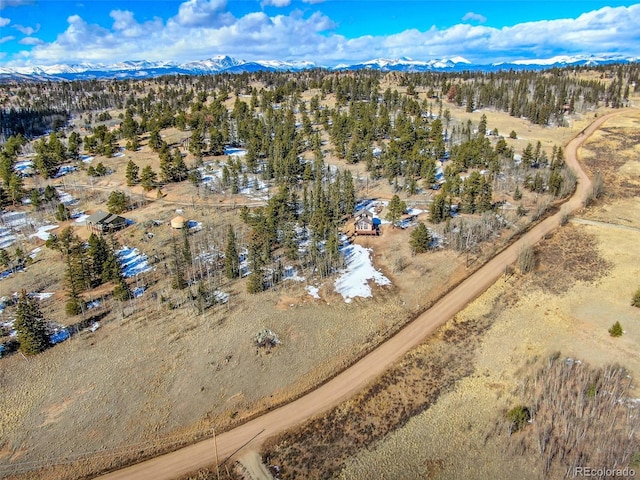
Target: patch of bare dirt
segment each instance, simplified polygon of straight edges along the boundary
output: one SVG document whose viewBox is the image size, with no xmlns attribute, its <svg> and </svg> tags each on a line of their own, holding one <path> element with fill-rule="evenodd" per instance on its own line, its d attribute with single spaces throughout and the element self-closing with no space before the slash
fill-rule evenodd
<svg viewBox="0 0 640 480">
<path fill-rule="evenodd" d="M 577 282 L 595 282 L 611 271 L 611 264 L 604 259 L 600 252 L 597 237 L 573 225 L 568 225 L 558 230 L 536 247 L 538 266 L 530 282 L 547 293 L 559 294 L 565 293 Z"/>
</svg>

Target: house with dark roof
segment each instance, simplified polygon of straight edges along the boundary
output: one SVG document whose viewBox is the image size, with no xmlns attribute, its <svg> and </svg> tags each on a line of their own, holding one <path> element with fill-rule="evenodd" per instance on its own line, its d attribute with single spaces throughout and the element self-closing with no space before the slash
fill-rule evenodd
<svg viewBox="0 0 640 480">
<path fill-rule="evenodd" d="M 95 232 L 102 233 L 108 233 L 116 231 L 126 227 L 127 223 L 126 219 L 120 216 L 99 210 L 88 217 L 85 222 L 88 228 Z"/>
</svg>

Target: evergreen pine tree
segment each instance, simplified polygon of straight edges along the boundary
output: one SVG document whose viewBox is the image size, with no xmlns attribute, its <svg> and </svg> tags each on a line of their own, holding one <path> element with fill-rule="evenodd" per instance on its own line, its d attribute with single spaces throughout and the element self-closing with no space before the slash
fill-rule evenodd
<svg viewBox="0 0 640 480">
<path fill-rule="evenodd" d="M 355 208 L 356 200 L 356 196 L 355 187 L 352 174 L 350 170 L 346 169 L 343 172 L 343 178 L 342 183 L 343 191 L 344 213 L 348 215 L 352 214 Z"/>
<path fill-rule="evenodd" d="M 78 293 L 74 290 L 70 290 L 68 293 L 68 297 L 67 301 L 65 305 L 65 313 L 69 316 L 74 316 L 82 313 L 82 301 Z"/>
<path fill-rule="evenodd" d="M 191 137 L 189 141 L 189 151 L 195 156 L 197 160 L 201 160 L 203 152 L 205 147 L 204 138 L 204 131 L 199 127 L 192 132 Z"/>
<path fill-rule="evenodd" d="M 172 181 L 176 182 L 180 182 L 186 179 L 188 176 L 189 171 L 187 166 L 182 155 L 178 149 L 175 148 L 173 158 Z"/>
<path fill-rule="evenodd" d="M 284 234 L 284 240 L 285 256 L 289 259 L 294 261 L 298 259 L 299 255 L 298 248 L 298 241 L 297 234 L 295 230 L 293 222 L 289 222 L 285 225 Z"/>
<path fill-rule="evenodd" d="M 388 205 L 386 219 L 390 221 L 395 229 L 396 224 L 400 219 L 407 209 L 405 201 L 401 201 L 398 195 L 394 195 Z"/>
<path fill-rule="evenodd" d="M 33 188 L 30 192 L 29 199 L 30 197 L 30 203 L 33 209 L 37 211 L 40 206 L 42 202 L 42 198 L 40 192 L 37 188 Z"/>
<path fill-rule="evenodd" d="M 415 254 L 423 253 L 428 251 L 430 247 L 431 240 L 431 236 L 425 224 L 420 222 L 410 234 L 410 245 L 412 253 Z"/>
<path fill-rule="evenodd" d="M 139 173 L 139 167 L 130 159 L 126 168 L 126 173 L 125 173 L 127 185 L 130 186 L 134 185 L 140 182 Z"/>
<path fill-rule="evenodd" d="M 153 170 L 150 165 L 146 165 L 143 169 L 141 173 L 140 182 L 145 191 L 149 191 L 156 187 L 157 175 Z"/>
<path fill-rule="evenodd" d="M 434 223 L 439 223 L 446 219 L 449 215 L 449 205 L 446 197 L 443 193 L 439 193 L 441 194 L 436 195 L 430 207 L 430 221 Z"/>
<path fill-rule="evenodd" d="M 248 293 L 258 293 L 264 291 L 264 286 L 263 273 L 261 268 L 260 268 L 250 274 L 247 283 L 247 289 Z"/>
<path fill-rule="evenodd" d="M 35 299 L 28 297 L 26 291 L 22 290 L 18 299 L 16 310 L 16 317 L 14 325 L 20 345 L 20 351 L 27 355 L 33 355 L 41 352 L 48 348 L 50 344 L 46 329 L 46 323 Z"/>
<path fill-rule="evenodd" d="M 185 276 L 185 265 L 184 261 L 183 252 L 180 252 L 174 238 L 172 248 L 172 258 L 173 274 L 171 282 L 172 289 L 181 290 L 187 287 L 187 282 Z"/>
<path fill-rule="evenodd" d="M 228 228 L 227 243 L 225 253 L 225 276 L 230 279 L 238 278 L 240 275 L 239 264 L 239 260 L 236 242 L 236 237 L 232 226 L 230 224 Z"/>
<path fill-rule="evenodd" d="M 514 200 L 518 200 L 522 199 L 522 193 L 518 186 L 517 185 L 513 196 Z"/>
<path fill-rule="evenodd" d="M 131 299 L 133 295 L 129 286 L 125 280 L 121 275 L 116 282 L 116 284 L 114 288 L 113 293 L 114 298 L 121 301 L 125 301 Z"/>
<path fill-rule="evenodd" d="M 104 238 L 100 235 L 92 233 L 89 238 L 87 251 L 91 267 L 92 275 L 92 284 L 95 286 L 105 281 L 103 278 L 103 271 L 110 260 L 117 266 L 117 261 L 114 254 L 113 256 L 113 260 L 110 259 L 110 252 L 109 246 Z"/>
<path fill-rule="evenodd" d="M 157 152 L 160 148 L 162 145 L 162 139 L 160 135 L 160 130 L 159 128 L 155 128 L 151 131 L 148 144 L 151 149 Z"/>
<path fill-rule="evenodd" d="M 0 248 L 0 266 L 1 264 L 4 268 L 8 267 L 11 261 L 11 259 L 9 253 L 4 248 Z"/>
<path fill-rule="evenodd" d="M 190 266 L 192 263 L 192 257 L 190 244 L 189 237 L 189 230 L 186 225 L 182 230 L 183 236 L 183 245 L 182 252 L 184 260 L 187 266 Z"/>
</svg>

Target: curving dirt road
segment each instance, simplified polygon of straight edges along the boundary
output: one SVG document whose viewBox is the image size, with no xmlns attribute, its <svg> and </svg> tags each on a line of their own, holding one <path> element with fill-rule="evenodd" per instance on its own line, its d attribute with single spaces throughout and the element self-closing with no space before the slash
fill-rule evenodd
<svg viewBox="0 0 640 480">
<path fill-rule="evenodd" d="M 105 475 L 99 478 L 111 480 L 120 479 L 154 480 L 171 479 L 214 463 L 216 447 L 218 457 L 221 461 L 232 455 L 249 443 L 253 449 L 265 439 L 297 425 L 314 416 L 320 414 L 350 397 L 368 384 L 411 349 L 423 342 L 426 337 L 461 310 L 493 284 L 503 273 L 506 267 L 514 263 L 523 246 L 532 245 L 559 226 L 563 215 L 582 207 L 584 200 L 591 188 L 591 182 L 578 162 L 577 150 L 592 133 L 609 118 L 623 112 L 617 112 L 599 118 L 567 144 L 565 151 L 566 163 L 578 174 L 578 184 L 575 193 L 563 206 L 561 211 L 542 221 L 470 276 L 425 312 L 384 343 L 347 369 L 323 385 L 294 401 L 280 407 L 216 437 L 217 445 L 212 438 L 178 450 Z"/>
</svg>

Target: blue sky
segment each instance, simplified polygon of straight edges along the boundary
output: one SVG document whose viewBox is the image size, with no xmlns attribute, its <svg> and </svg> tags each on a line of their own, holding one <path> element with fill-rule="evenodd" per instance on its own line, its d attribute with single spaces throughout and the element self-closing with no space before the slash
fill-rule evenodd
<svg viewBox="0 0 640 480">
<path fill-rule="evenodd" d="M 553 1 L 495 0 L 468 1 L 386 0 L 190 0 L 183 1 L 159 0 L 106 1 L 100 0 L 0 0 L 0 67 L 84 63 L 113 63 L 126 60 L 161 60 L 183 62 L 204 59 L 219 55 L 228 55 L 247 60 L 311 61 L 323 66 L 381 58 L 409 57 L 417 61 L 461 56 L 474 63 L 482 63 L 570 55 L 622 54 L 628 56 L 640 56 L 640 5 L 622 1 L 558 0 Z"/>
</svg>

